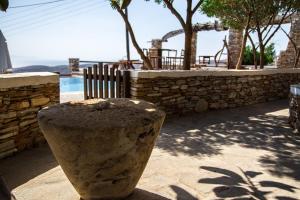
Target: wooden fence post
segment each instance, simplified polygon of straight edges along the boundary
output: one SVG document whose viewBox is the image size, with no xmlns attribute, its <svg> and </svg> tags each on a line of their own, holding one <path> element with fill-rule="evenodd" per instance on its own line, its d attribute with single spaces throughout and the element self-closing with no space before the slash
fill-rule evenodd
<svg viewBox="0 0 300 200">
<path fill-rule="evenodd" d="M 93 97 L 93 91 L 92 88 L 93 90 L 92 85 L 92 67 L 88 67 L 88 93 L 89 99 L 92 99 Z"/>
<path fill-rule="evenodd" d="M 99 63 L 99 97 L 102 98 L 103 98 L 103 63 Z"/>
<path fill-rule="evenodd" d="M 93 72 L 94 86 L 94 98 L 98 98 L 98 67 L 99 66 L 95 65 L 93 67 Z"/>
<path fill-rule="evenodd" d="M 85 69 L 83 70 L 84 78 L 83 76 L 84 88 L 84 100 L 87 100 L 88 99 L 87 90 L 87 69 Z"/>
<path fill-rule="evenodd" d="M 123 77 L 124 93 L 124 98 L 129 98 L 131 97 L 130 92 L 130 88 L 131 90 L 130 85 L 130 71 L 126 71 L 128 70 L 124 71 L 123 72 Z"/>
</svg>

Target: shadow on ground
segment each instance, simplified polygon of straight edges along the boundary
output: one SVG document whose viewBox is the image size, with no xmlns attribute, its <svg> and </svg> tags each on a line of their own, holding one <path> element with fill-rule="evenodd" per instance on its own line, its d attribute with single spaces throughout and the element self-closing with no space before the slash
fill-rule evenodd
<svg viewBox="0 0 300 200">
<path fill-rule="evenodd" d="M 157 147 L 166 151 L 175 156 L 181 153 L 199 157 L 204 156 L 210 156 L 220 154 L 224 145 L 231 145 L 238 144 L 244 147 L 269 151 L 273 156 L 261 157 L 259 161 L 265 167 L 273 174 L 279 176 L 289 176 L 300 181 L 300 136 L 296 136 L 289 127 L 287 116 L 269 113 L 278 111 L 288 108 L 287 99 L 274 102 L 267 103 L 251 106 L 228 110 L 217 111 L 213 111 L 201 114 L 193 114 L 181 117 L 168 119 L 164 126 L 160 137 L 157 143 Z"/>
<path fill-rule="evenodd" d="M 211 178 L 204 178 L 199 180 L 199 183 L 218 185 L 212 190 L 218 198 L 225 199 L 229 198 L 237 200 L 246 199 L 256 199 L 265 200 L 269 199 L 265 196 L 273 192 L 267 190 L 271 188 L 274 190 L 284 190 L 293 193 L 299 189 L 293 186 L 279 182 L 263 180 L 256 183 L 253 182 L 252 179 L 263 174 L 261 172 L 249 171 L 244 171 L 240 168 L 240 174 L 229 170 L 215 167 L 205 166 L 200 167 L 200 168 L 209 172 L 213 172 L 220 175 L 219 177 Z M 295 198 L 282 196 L 277 196 L 273 199 L 282 200 L 296 200 Z"/>
<path fill-rule="evenodd" d="M 8 186 L 11 190 L 19 186 L 37 176 L 51 169 L 52 169 L 58 165 L 49 148 L 46 144 L 38 148 L 34 148 L 17 154 L 12 157 L 7 158 L 0 161 L 0 176 L 3 176 Z"/>
<path fill-rule="evenodd" d="M 128 200 L 171 200 L 168 198 L 166 198 L 162 196 L 158 195 L 154 193 L 149 192 L 141 189 L 135 189 L 135 190 L 132 195 L 131 195 L 127 198 L 125 199 Z"/>
<path fill-rule="evenodd" d="M 197 200 L 199 199 L 195 197 L 187 191 L 182 188 L 175 185 L 171 185 L 170 188 L 175 192 L 177 196 L 176 199 L 179 200 Z"/>
</svg>

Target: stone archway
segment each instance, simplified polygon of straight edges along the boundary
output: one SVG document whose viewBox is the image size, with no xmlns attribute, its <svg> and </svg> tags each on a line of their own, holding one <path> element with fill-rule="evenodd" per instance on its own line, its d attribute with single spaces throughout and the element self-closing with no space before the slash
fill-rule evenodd
<svg viewBox="0 0 300 200">
<path fill-rule="evenodd" d="M 239 30 L 231 30 L 233 29 L 229 30 L 229 41 L 230 61 L 231 61 L 230 66 L 236 66 L 236 65 L 238 61 L 241 49 L 241 46 L 243 38 L 243 31 Z M 293 67 L 295 60 L 295 52 L 292 44 L 290 40 L 289 42 L 286 50 L 281 52 L 279 57 L 277 61 L 277 66 L 280 68 L 289 68 Z M 292 16 L 284 21 L 283 24 L 290 24 L 291 22 L 291 26 L 290 35 L 296 43 L 299 49 L 300 47 L 300 13 L 299 13 Z M 280 16 L 274 21 L 274 25 L 278 24 L 281 20 Z M 298 63 L 298 67 L 300 67 L 300 63 Z"/>
<path fill-rule="evenodd" d="M 238 30 L 230 29 L 222 24 L 217 21 L 214 23 L 210 23 L 210 22 L 202 24 L 198 23 L 193 26 L 194 33 L 192 39 L 192 47 L 191 63 L 194 64 L 196 63 L 197 43 L 197 33 L 201 31 L 213 31 L 211 30 L 220 31 L 226 31 L 229 29 L 229 35 L 228 48 L 230 52 L 230 61 L 229 66 L 236 66 L 240 53 L 242 44 L 243 36 L 243 30 Z M 184 29 L 179 29 L 170 32 L 166 34 L 160 39 L 156 39 L 152 40 L 151 52 L 153 52 L 151 56 L 161 56 L 162 42 L 168 42 L 168 39 L 184 33 Z M 295 55 L 293 46 L 290 40 L 288 46 L 286 50 L 281 52 L 280 56 L 277 63 L 278 67 L 282 68 L 283 67 L 292 67 L 294 62 L 294 55 Z M 300 14 L 297 14 L 287 19 L 282 23 L 286 24 L 291 23 L 291 27 L 290 34 L 300 49 Z M 281 20 L 279 16 L 274 22 L 274 24 L 278 24 Z M 300 61 L 297 66 L 300 67 Z"/>
<path fill-rule="evenodd" d="M 281 51 L 279 57 L 277 61 L 277 64 L 278 68 L 290 68 L 294 66 L 295 60 L 295 50 L 291 41 L 290 40 L 285 51 Z M 296 44 L 298 49 L 299 47 L 300 49 L 300 14 L 299 12 L 292 20 L 291 25 L 290 36 Z M 300 61 L 296 67 L 299 68 L 300 68 Z"/>
</svg>

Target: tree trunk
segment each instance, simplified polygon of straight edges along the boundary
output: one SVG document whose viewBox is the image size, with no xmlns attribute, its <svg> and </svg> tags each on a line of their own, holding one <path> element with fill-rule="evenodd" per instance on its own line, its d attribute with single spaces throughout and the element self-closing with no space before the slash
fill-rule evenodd
<svg viewBox="0 0 300 200">
<path fill-rule="evenodd" d="M 236 67 L 237 70 L 241 69 L 242 64 L 244 57 L 245 48 L 247 43 L 248 36 L 249 26 L 250 28 L 251 13 L 248 14 L 247 24 L 245 28 L 245 32 L 243 36 L 243 39 L 242 46 L 238 61 Z"/>
<path fill-rule="evenodd" d="M 260 53 L 260 69 L 263 69 L 264 67 L 264 57 L 265 47 L 264 45 L 262 33 L 261 32 L 259 27 L 257 30 L 257 34 L 259 43 Z"/>
<path fill-rule="evenodd" d="M 192 15 L 193 17 L 192 8 L 192 0 L 188 0 L 187 3 L 187 12 L 185 30 L 185 46 L 184 57 L 183 66 L 183 70 L 190 70 L 191 66 L 191 47 L 193 31 L 192 22 Z"/>
<path fill-rule="evenodd" d="M 260 45 L 260 69 L 264 69 L 264 65 L 265 59 L 264 61 L 265 48 L 263 44 L 261 47 Z"/>
<path fill-rule="evenodd" d="M 145 55 L 143 51 L 139 46 L 137 42 L 131 25 L 127 17 L 120 7 L 117 7 L 117 10 L 122 17 L 126 25 L 128 31 L 130 35 L 133 46 L 134 46 L 141 58 L 144 62 L 144 64 L 147 69 L 152 70 L 153 68 L 150 59 L 146 56 Z"/>
<path fill-rule="evenodd" d="M 257 52 L 254 44 L 252 48 L 253 48 L 252 52 L 253 50 L 253 58 L 255 69 L 259 68 L 258 67 L 257 63 L 257 59 L 256 55 L 258 54 L 256 54 Z"/>
<path fill-rule="evenodd" d="M 130 46 L 129 42 L 130 44 L 129 37 L 129 32 L 126 26 L 126 35 L 125 33 L 126 39 L 126 49 L 127 59 L 128 61 L 131 60 L 130 57 Z M 129 9 L 125 8 L 125 14 L 128 20 L 128 10 Z"/>
<path fill-rule="evenodd" d="M 192 29 L 188 30 L 187 30 L 185 34 L 185 48 L 184 55 L 183 70 L 190 70 L 191 64 L 191 45 L 192 33 Z"/>
<path fill-rule="evenodd" d="M 249 33 L 249 31 L 247 34 L 249 39 L 252 46 L 253 57 L 253 61 L 255 69 L 257 69 L 257 62 L 256 53 L 256 49 L 255 44 Z"/>
<path fill-rule="evenodd" d="M 249 29 L 245 30 L 245 33 L 243 37 L 242 47 L 240 53 L 237 65 L 236 64 L 236 69 L 239 70 L 241 69 L 242 64 L 244 56 L 245 49 L 247 42 L 247 34 L 248 30 Z"/>
</svg>

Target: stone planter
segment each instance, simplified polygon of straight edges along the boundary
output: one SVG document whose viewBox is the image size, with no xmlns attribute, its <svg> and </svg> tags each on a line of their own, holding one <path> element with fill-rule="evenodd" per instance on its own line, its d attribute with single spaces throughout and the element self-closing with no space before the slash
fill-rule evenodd
<svg viewBox="0 0 300 200">
<path fill-rule="evenodd" d="M 52 151 L 58 162 L 69 179 L 83 200 L 100 199 L 121 199 L 126 197 L 132 193 L 140 178 L 150 156 L 161 127 L 165 117 L 165 113 L 158 110 L 153 104 L 138 100 L 120 99 L 99 99 L 79 102 L 74 102 L 57 105 L 41 110 L 38 115 L 39 124 L 44 135 L 49 144 Z"/>
</svg>

